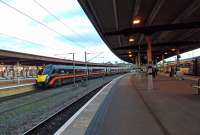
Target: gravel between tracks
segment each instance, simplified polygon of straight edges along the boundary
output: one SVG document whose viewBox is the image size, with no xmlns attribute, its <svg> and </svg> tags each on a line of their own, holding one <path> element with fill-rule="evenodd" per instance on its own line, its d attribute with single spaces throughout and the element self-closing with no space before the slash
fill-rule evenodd
<svg viewBox="0 0 200 135">
<path fill-rule="evenodd" d="M 81 86 L 74 88 L 72 85 L 68 85 L 61 87 L 30 95 L 25 96 L 20 98 L 7 101 L 0 103 L 0 134 L 11 135 L 21 134 L 37 124 L 38 123 L 54 113 L 64 106 L 68 105 L 89 92 L 99 87 L 103 84 L 110 81 L 117 76 L 113 76 L 111 77 L 105 77 L 103 80 L 102 78 L 90 80 L 89 81 L 87 86 Z"/>
</svg>

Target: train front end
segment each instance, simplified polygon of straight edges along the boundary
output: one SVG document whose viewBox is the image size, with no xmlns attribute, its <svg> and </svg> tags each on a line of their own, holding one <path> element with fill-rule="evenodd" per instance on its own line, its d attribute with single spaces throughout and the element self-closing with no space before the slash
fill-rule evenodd
<svg viewBox="0 0 200 135">
<path fill-rule="evenodd" d="M 52 68 L 51 66 L 46 66 L 44 68 L 40 69 L 39 69 L 36 79 L 36 87 L 39 88 L 44 88 L 48 87 L 48 83 L 49 81 L 50 75 Z"/>
</svg>

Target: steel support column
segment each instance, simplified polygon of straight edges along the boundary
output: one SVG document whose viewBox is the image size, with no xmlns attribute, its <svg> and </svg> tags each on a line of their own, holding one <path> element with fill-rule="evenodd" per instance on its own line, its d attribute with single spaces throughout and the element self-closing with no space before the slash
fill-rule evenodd
<svg viewBox="0 0 200 135">
<path fill-rule="evenodd" d="M 138 56 L 136 54 L 135 59 L 135 63 L 138 68 Z"/>
<path fill-rule="evenodd" d="M 164 54 L 162 54 L 162 63 L 163 73 L 164 71 Z"/>
<path fill-rule="evenodd" d="M 20 69 L 19 71 L 20 66 L 19 68 L 20 64 L 18 60 L 17 63 L 17 83 L 19 86 L 20 82 L 20 77 L 19 79 L 20 75 Z"/>
<path fill-rule="evenodd" d="M 149 36 L 146 36 L 147 46 L 147 62 L 148 64 L 152 64 L 152 43 L 151 36 L 147 35 Z"/>
<path fill-rule="evenodd" d="M 138 63 L 139 69 L 141 67 L 141 63 L 140 52 L 138 54 Z"/>
<path fill-rule="evenodd" d="M 177 66 L 179 66 L 180 62 L 180 51 L 181 50 L 177 49 Z"/>
</svg>

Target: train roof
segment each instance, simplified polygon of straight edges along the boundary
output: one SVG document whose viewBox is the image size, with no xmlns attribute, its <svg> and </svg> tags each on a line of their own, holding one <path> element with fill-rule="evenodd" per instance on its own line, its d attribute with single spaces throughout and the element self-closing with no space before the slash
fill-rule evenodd
<svg viewBox="0 0 200 135">
<path fill-rule="evenodd" d="M 73 69 L 73 66 L 69 65 L 57 65 L 49 64 L 44 67 L 51 67 L 51 66 L 55 69 Z M 112 68 L 116 69 L 117 68 L 122 68 L 120 67 L 100 67 L 92 66 L 88 66 L 88 69 L 99 69 Z M 87 67 L 85 66 L 75 66 L 75 69 L 84 69 Z"/>
<path fill-rule="evenodd" d="M 56 65 L 51 64 L 44 66 L 46 67 L 50 67 L 51 66 L 56 69 L 73 69 L 73 66 L 69 65 Z M 95 69 L 103 69 L 106 67 L 100 67 L 92 66 L 88 66 L 88 69 L 92 69 L 90 68 Z M 75 66 L 76 69 L 84 69 L 87 67 L 85 66 Z"/>
</svg>

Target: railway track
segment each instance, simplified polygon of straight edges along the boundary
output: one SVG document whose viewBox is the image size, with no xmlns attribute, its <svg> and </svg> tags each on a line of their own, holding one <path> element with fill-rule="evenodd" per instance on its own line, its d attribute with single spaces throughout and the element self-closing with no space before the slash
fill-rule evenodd
<svg viewBox="0 0 200 135">
<path fill-rule="evenodd" d="M 26 106 L 30 106 L 31 104 L 35 104 L 35 103 L 43 101 L 41 100 L 46 100 L 48 98 L 49 99 L 55 96 L 63 94 L 65 91 L 58 93 L 47 97 L 43 99 L 39 99 L 34 101 L 35 102 L 26 103 L 22 104 L 8 110 L 1 112 L 0 111 L 0 115 L 4 113 L 6 113 L 13 110 L 21 108 Z M 38 91 L 33 93 L 32 94 L 46 91 L 47 90 L 49 89 L 46 89 L 42 91 Z M 31 95 L 31 94 L 27 94 L 27 93 L 23 96 Z"/>
<path fill-rule="evenodd" d="M 50 88 L 36 89 L 33 87 L 33 90 L 31 91 L 26 92 L 13 95 L 2 97 L 0 99 L 0 103 L 10 100 L 16 99 L 19 98 L 30 95 L 42 92 L 49 90 L 53 90 L 55 88 Z M 66 84 L 62 86 L 59 87 L 62 87 L 73 84 L 72 82 L 67 84 Z M 80 83 L 80 82 L 81 81 L 77 82 Z M 57 88 L 59 88 L 58 86 Z"/>
<path fill-rule="evenodd" d="M 35 89 L 35 88 L 34 86 L 32 91 L 30 91 L 26 92 L 13 95 L 2 97 L 0 99 L 0 103 L 10 100 L 16 99 L 19 98 L 30 95 L 35 94 L 37 93 L 46 91 L 51 89 L 52 90 L 55 88 L 49 88 Z M 69 85 L 73 84 L 73 82 L 70 82 L 64 85 L 60 86 L 57 87 L 57 88 Z M 75 83 L 79 83 L 82 81 L 78 81 Z"/>
<path fill-rule="evenodd" d="M 23 97 L 34 94 L 46 91 L 49 89 L 38 90 L 37 91 L 34 87 L 33 90 L 26 92 L 21 93 L 13 95 L 2 97 L 0 99 L 0 103 L 10 100 L 11 100 Z"/>
<path fill-rule="evenodd" d="M 42 121 L 37 125 L 32 128 L 24 133 L 23 135 L 36 135 L 34 134 L 41 135 L 52 134 L 56 132 L 68 119 L 72 116 L 88 101 L 104 86 L 108 83 L 108 82 L 106 83 L 100 87 L 92 91 L 87 94 L 69 105 L 64 107 L 46 119 Z"/>
<path fill-rule="evenodd" d="M 93 79 L 88 81 L 87 85 L 82 86 L 80 82 L 79 87 L 73 87 L 73 85 L 68 85 L 60 87 L 53 88 L 50 90 L 45 90 L 45 92 L 40 92 L 33 94 L 10 100 L 3 102 L 0 103 L 0 129 L 1 133 L 0 134 L 8 134 L 13 135 L 20 134 L 20 135 L 27 131 L 33 127 L 37 124 L 46 119 L 53 114 L 62 108 L 66 106 L 68 106 L 85 95 L 101 86 L 106 83 L 111 81 L 114 78 L 118 76 L 117 74 L 117 76 L 105 77 L 107 78 Z"/>
</svg>

